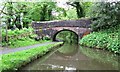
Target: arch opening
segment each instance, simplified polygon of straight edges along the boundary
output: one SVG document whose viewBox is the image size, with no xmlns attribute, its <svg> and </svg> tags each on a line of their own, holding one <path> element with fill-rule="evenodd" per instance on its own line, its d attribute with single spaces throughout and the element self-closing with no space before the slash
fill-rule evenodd
<svg viewBox="0 0 120 72">
<path fill-rule="evenodd" d="M 52 40 L 55 41 L 61 41 L 71 43 L 77 43 L 77 45 L 79 41 L 79 37 L 77 33 L 71 30 L 66 29 L 62 29 L 64 30 L 61 30 L 55 33 L 53 36 Z"/>
</svg>

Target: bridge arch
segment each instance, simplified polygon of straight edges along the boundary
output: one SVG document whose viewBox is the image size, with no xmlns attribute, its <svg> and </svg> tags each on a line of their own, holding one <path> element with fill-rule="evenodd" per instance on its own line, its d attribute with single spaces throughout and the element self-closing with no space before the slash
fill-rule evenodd
<svg viewBox="0 0 120 72">
<path fill-rule="evenodd" d="M 57 34 L 63 31 L 67 31 L 72 32 L 77 36 L 77 42 L 79 42 L 79 37 L 78 33 L 72 30 L 66 29 L 62 29 L 64 30 L 60 30 L 55 33 L 54 34 L 52 38 L 53 41 L 56 41 L 56 38 Z"/>
<path fill-rule="evenodd" d="M 36 22 L 32 22 L 32 26 L 34 29 L 34 31 L 38 36 L 40 38 L 44 36 L 49 36 L 51 40 L 52 39 L 54 41 L 57 34 L 61 31 L 65 31 L 65 29 L 69 29 L 68 30 L 73 32 L 78 36 L 79 36 L 80 39 L 84 36 L 92 32 L 91 26 L 91 22 L 92 23 L 90 19 L 82 19 L 78 20 L 68 20 L 54 21 L 50 21 Z"/>
</svg>

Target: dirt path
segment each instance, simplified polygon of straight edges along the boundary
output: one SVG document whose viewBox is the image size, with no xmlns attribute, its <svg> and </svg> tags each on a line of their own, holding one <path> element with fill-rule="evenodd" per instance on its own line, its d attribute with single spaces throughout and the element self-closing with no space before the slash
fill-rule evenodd
<svg viewBox="0 0 120 72">
<path fill-rule="evenodd" d="M 0 55 L 3 54 L 7 54 L 12 52 L 16 52 L 29 49 L 34 48 L 41 46 L 48 45 L 49 44 L 53 44 L 57 42 L 47 42 L 45 43 L 37 44 L 29 46 L 21 47 L 12 49 L 10 48 L 4 48 L 4 50 L 1 46 L 0 49 Z"/>
</svg>

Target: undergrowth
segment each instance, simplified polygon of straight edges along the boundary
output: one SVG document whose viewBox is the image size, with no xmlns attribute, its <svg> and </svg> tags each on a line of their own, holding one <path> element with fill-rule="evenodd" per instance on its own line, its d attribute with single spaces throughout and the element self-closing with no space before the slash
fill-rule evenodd
<svg viewBox="0 0 120 72">
<path fill-rule="evenodd" d="M 80 40 L 80 44 L 86 46 L 93 48 L 97 48 L 104 49 L 111 51 L 115 53 L 119 53 L 120 55 L 120 43 L 119 36 L 120 26 L 115 26 L 117 27 L 106 29 L 107 30 L 102 30 L 98 32 L 94 32 L 84 37 Z"/>
</svg>

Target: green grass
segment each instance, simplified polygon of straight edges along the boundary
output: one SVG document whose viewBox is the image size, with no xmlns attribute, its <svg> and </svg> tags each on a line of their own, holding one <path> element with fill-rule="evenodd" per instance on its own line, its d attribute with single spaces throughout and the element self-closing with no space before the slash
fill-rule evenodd
<svg viewBox="0 0 120 72">
<path fill-rule="evenodd" d="M 39 40 L 39 41 L 37 41 L 35 39 L 37 37 L 37 35 L 31 32 L 33 32 L 33 29 L 32 28 L 29 28 L 29 29 L 23 28 L 22 30 L 18 30 L 17 28 L 16 30 L 8 30 L 8 35 L 9 37 L 8 37 L 8 42 L 6 42 L 6 38 L 5 37 L 6 37 L 6 33 L 4 32 L 5 30 L 2 29 L 2 45 L 3 47 L 8 46 L 9 48 L 18 48 L 18 47 L 29 46 L 29 45 L 38 44 L 38 43 L 49 42 L 49 41 L 52 41 L 49 39 L 50 38 L 44 37 L 44 40 Z M 25 36 L 21 36 L 21 34 L 26 34 Z M 26 33 L 30 33 L 27 35 Z M 10 37 L 10 36 L 13 36 L 13 37 Z M 14 37 L 14 38 L 13 38 Z"/>
<path fill-rule="evenodd" d="M 62 44 L 62 42 L 58 42 L 60 43 L 51 44 L 39 47 L 31 49 L 26 50 L 13 53 L 1 55 L 0 58 L 2 59 L 0 59 L 2 63 L 1 65 L 0 63 L 0 70 L 16 70 L 23 65 L 24 65 L 32 61 L 32 60 L 37 58 L 38 57 L 43 55 L 51 49 L 51 48 L 56 46 Z"/>
<path fill-rule="evenodd" d="M 111 51 L 115 53 L 119 53 L 120 55 L 120 42 L 118 36 L 119 38 L 118 34 L 119 36 L 118 32 L 120 31 L 120 26 L 116 26 L 118 27 L 108 29 L 106 30 L 102 30 L 98 32 L 94 32 L 84 37 L 80 40 L 80 44 L 86 46 L 93 48 L 97 48 L 104 49 Z"/>
<path fill-rule="evenodd" d="M 46 42 L 50 42 L 52 40 L 41 40 L 37 41 L 34 39 L 32 39 L 28 37 L 23 37 L 25 38 L 15 39 L 11 40 L 8 42 L 8 47 L 11 48 L 15 48 L 27 46 L 36 44 Z M 6 42 L 2 42 L 2 45 L 5 46 L 7 45 L 7 43 Z"/>
<path fill-rule="evenodd" d="M 45 40 L 35 41 L 34 39 L 28 38 L 23 38 L 25 39 L 15 40 L 11 41 L 11 44 L 8 46 L 11 48 L 16 48 L 26 46 L 32 45 L 45 42 L 50 42 L 52 40 Z"/>
</svg>

